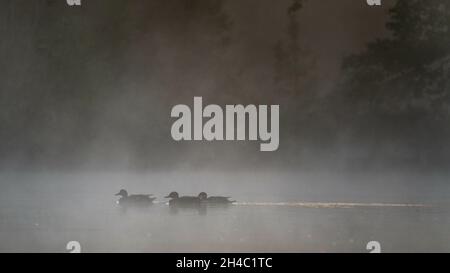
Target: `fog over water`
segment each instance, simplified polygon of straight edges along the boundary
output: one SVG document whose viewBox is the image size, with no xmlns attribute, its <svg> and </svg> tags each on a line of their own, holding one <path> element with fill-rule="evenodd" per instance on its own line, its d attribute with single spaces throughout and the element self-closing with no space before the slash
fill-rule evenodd
<svg viewBox="0 0 450 273">
<path fill-rule="evenodd" d="M 83 1 L 82 7 L 69 7 L 63 0 L 0 0 L 0 176 L 0 252 L 67 252 L 66 245 L 69 241 L 79 241 L 83 252 L 195 252 L 200 251 L 365 252 L 368 241 L 378 241 L 385 252 L 450 251 L 450 187 L 448 169 L 450 161 L 450 81 L 449 58 L 450 4 L 444 0 L 383 0 L 382 7 L 368 7 L 365 0 L 245 0 L 137 1 L 114 0 Z M 280 105 L 280 147 L 274 152 L 260 152 L 260 141 L 174 141 L 170 133 L 174 119 L 169 116 L 173 105 L 184 104 L 193 107 L 194 96 L 201 96 L 204 104 Z M 204 191 L 211 195 L 229 196 L 237 202 L 228 207 L 172 210 L 164 197 L 172 191 L 193 197 Z M 131 194 L 153 194 L 157 199 L 148 209 L 123 209 L 116 202 L 119 189 L 125 189 Z"/>
<path fill-rule="evenodd" d="M 111 173 L 76 173 L 72 174 L 22 174 L 2 175 L 1 211 L 0 226 L 1 251 L 66 252 L 66 244 L 70 241 L 79 241 L 86 252 L 135 251 L 155 252 L 200 251 L 345 251 L 366 252 L 366 244 L 373 240 L 379 241 L 385 251 L 449 251 L 448 185 L 438 177 L 433 186 L 420 186 L 421 179 L 410 177 L 411 181 L 403 181 L 394 175 L 383 181 L 372 178 L 372 186 L 363 186 L 355 181 L 368 176 L 339 177 L 335 175 L 266 174 L 174 173 L 139 174 Z M 176 214 L 171 210 L 163 197 L 174 189 L 184 194 L 195 195 L 201 191 L 233 196 L 239 202 L 228 208 L 209 208 L 205 214 L 193 209 L 180 210 Z M 158 197 L 157 202 L 149 209 L 134 209 L 123 211 L 115 203 L 114 193 L 124 186 L 132 193 L 153 193 Z M 414 205 L 419 207 L 396 207 L 391 203 Z M 330 204 L 330 202 L 353 203 L 359 204 Z M 301 201 L 309 204 L 297 204 Z"/>
</svg>

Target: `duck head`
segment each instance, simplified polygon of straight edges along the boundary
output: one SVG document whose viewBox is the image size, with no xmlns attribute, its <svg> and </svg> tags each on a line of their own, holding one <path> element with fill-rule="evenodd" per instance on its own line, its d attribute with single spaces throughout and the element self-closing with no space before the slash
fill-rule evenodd
<svg viewBox="0 0 450 273">
<path fill-rule="evenodd" d="M 128 195 L 127 191 L 123 189 L 122 189 L 118 192 L 120 193 L 115 194 L 115 196 L 120 196 L 124 198 L 126 198 Z"/>
<path fill-rule="evenodd" d="M 201 200 L 206 200 L 207 198 L 207 193 L 205 192 L 201 192 L 200 194 L 199 192 L 198 198 Z"/>
<path fill-rule="evenodd" d="M 172 192 L 168 195 L 164 197 L 166 198 L 170 198 L 175 199 L 179 198 L 179 194 L 176 192 Z"/>
</svg>

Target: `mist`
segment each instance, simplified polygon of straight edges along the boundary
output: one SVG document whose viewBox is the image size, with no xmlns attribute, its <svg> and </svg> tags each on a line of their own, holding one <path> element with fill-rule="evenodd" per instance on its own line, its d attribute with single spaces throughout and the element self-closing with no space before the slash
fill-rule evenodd
<svg viewBox="0 0 450 273">
<path fill-rule="evenodd" d="M 178 252 L 219 251 L 366 252 L 367 241 L 380 241 L 385 251 L 449 251 L 448 184 L 449 145 L 448 34 L 450 7 L 444 0 L 427 1 L 384 0 L 382 7 L 369 7 L 364 0 L 281 0 L 251 0 L 135 1 L 113 0 L 84 1 L 81 7 L 70 7 L 63 1 L 1 0 L 0 16 L 0 185 L 0 252 L 66 252 L 67 241 L 79 241 L 86 252 Z M 181 104 L 191 105 L 194 97 L 203 97 L 203 105 L 279 105 L 279 148 L 271 152 L 260 152 L 259 141 L 175 141 L 171 135 L 171 107 Z M 164 197 L 173 190 L 192 197 L 205 190 L 210 195 L 229 196 L 237 202 L 228 208 L 209 208 L 205 214 L 195 210 L 181 210 L 174 214 Z M 115 195 L 122 188 L 133 194 L 154 194 L 157 202 L 145 210 L 120 210 Z"/>
</svg>

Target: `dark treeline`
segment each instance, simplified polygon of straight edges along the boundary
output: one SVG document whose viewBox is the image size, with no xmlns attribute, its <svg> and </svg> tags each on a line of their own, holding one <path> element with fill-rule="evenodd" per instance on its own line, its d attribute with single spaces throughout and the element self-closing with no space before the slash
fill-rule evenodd
<svg viewBox="0 0 450 273">
<path fill-rule="evenodd" d="M 390 11 L 390 19 L 386 26 L 390 32 L 390 37 L 376 40 L 368 44 L 366 50 L 359 54 L 350 56 L 344 60 L 343 67 L 344 82 L 333 96 L 339 102 L 336 114 L 343 129 L 350 132 L 343 134 L 347 145 L 364 147 L 365 152 L 358 151 L 354 159 L 365 164 L 371 164 L 375 162 L 387 164 L 401 164 L 408 167 L 446 167 L 450 161 L 450 150 L 448 146 L 450 134 L 450 104 L 449 75 L 450 59 L 450 3 L 440 0 L 422 1 L 399 0 Z"/>
<path fill-rule="evenodd" d="M 450 161 L 449 138 L 449 110 L 448 67 L 450 63 L 450 5 L 444 0 L 397 0 L 391 11 L 387 26 L 389 37 L 374 38 L 362 52 L 343 58 L 339 82 L 333 83 L 333 90 L 325 94 L 319 91 L 322 82 L 328 79 L 317 67 L 316 58 L 305 42 L 302 30 L 301 20 L 308 1 L 294 0 L 279 1 L 283 11 L 277 33 L 257 48 L 242 44 L 236 37 L 246 27 L 236 23 L 229 2 L 221 0 L 203 0 L 125 1 L 121 0 L 87 1 L 79 8 L 68 8 L 65 1 L 53 0 L 38 1 L 4 0 L 0 12 L 0 102 L 0 161 L 2 168 L 29 168 L 33 167 L 66 168 L 118 166 L 141 169 L 168 168 L 187 165 L 195 167 L 265 165 L 292 168 L 314 166 L 362 167 L 383 166 L 435 168 L 445 166 Z M 170 137 L 170 109 L 174 104 L 191 103 L 193 95 L 202 95 L 208 103 L 281 104 L 281 132 L 280 149 L 276 153 L 262 154 L 255 148 L 257 144 L 200 143 L 174 143 Z M 254 10 L 255 14 L 259 11 L 256 0 Z M 265 32 L 255 28 L 252 33 Z"/>
</svg>

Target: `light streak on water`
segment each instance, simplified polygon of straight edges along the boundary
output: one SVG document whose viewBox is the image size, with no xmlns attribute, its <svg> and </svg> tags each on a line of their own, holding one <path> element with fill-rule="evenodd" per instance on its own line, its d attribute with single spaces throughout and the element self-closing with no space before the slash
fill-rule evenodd
<svg viewBox="0 0 450 273">
<path fill-rule="evenodd" d="M 415 208 L 419 208 L 432 207 L 431 205 L 423 204 L 396 203 L 356 203 L 334 202 L 238 202 L 233 205 L 242 206 L 268 206 L 293 207 L 316 208 L 349 208 L 372 207 L 392 207 Z"/>
</svg>

